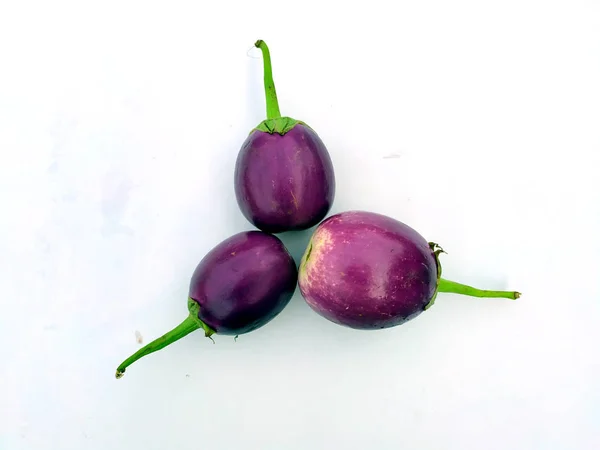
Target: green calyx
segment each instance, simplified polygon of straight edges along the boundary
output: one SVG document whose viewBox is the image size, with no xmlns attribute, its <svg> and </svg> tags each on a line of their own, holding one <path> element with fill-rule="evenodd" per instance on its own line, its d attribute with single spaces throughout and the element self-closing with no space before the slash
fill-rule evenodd
<svg viewBox="0 0 600 450">
<path fill-rule="evenodd" d="M 190 297 L 188 297 L 187 305 L 190 316 L 199 327 L 205 331 L 205 337 L 211 338 L 210 337 L 217 332 L 216 331 L 203 322 L 199 317 L 200 307 L 199 303 Z"/>
<path fill-rule="evenodd" d="M 300 124 L 307 125 L 302 122 L 286 116 L 282 117 L 280 112 L 275 85 L 273 80 L 272 67 L 269 48 L 263 40 L 257 40 L 254 46 L 262 50 L 264 66 L 264 83 L 266 102 L 267 119 L 263 121 L 251 131 L 257 130 L 271 134 L 276 133 L 283 135 L 287 133 L 297 125 Z"/>
<path fill-rule="evenodd" d="M 200 308 L 199 303 L 188 297 L 188 309 L 190 313 L 180 324 L 162 336 L 149 343 L 128 358 L 117 368 L 115 376 L 118 379 L 124 375 L 126 368 L 141 358 L 147 355 L 160 350 L 191 333 L 199 329 L 204 329 L 206 337 L 211 338 L 215 331 L 198 318 Z"/>
<path fill-rule="evenodd" d="M 264 132 L 271 134 L 277 133 L 283 135 L 290 131 L 295 126 L 299 124 L 306 125 L 306 124 L 302 122 L 289 117 L 280 117 L 273 119 L 267 119 L 263 121 L 256 127 L 252 131 L 258 130 Z"/>
<path fill-rule="evenodd" d="M 437 280 L 438 288 L 440 282 L 442 271 L 442 267 L 439 258 L 440 253 L 445 253 L 443 249 L 436 243 L 432 242 L 428 242 L 429 246 L 433 253 L 436 262 L 437 270 Z M 435 302 L 438 292 L 437 288 L 432 298 L 429 302 L 425 307 L 425 310 L 429 309 Z"/>
<path fill-rule="evenodd" d="M 436 261 L 437 269 L 437 288 L 432 298 L 424 309 L 427 310 L 433 305 L 439 292 L 452 293 L 483 298 L 506 298 L 514 300 L 518 299 L 521 295 L 521 293 L 514 291 L 503 291 L 483 290 L 459 283 L 441 278 L 442 268 L 439 259 L 439 255 L 442 253 L 447 253 L 437 244 L 430 241 L 429 246 L 433 253 Z"/>
</svg>

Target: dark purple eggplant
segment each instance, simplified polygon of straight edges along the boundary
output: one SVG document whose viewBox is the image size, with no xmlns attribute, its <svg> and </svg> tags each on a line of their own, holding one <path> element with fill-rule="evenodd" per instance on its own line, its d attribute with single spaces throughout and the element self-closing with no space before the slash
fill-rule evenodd
<svg viewBox="0 0 600 450">
<path fill-rule="evenodd" d="M 333 166 L 328 150 L 316 132 L 305 123 L 286 116 L 281 117 L 272 72 L 269 49 L 264 41 L 260 40 L 254 45 L 262 50 L 264 62 L 264 80 L 266 96 L 267 118 L 253 129 L 243 144 L 237 158 L 234 179 L 236 199 L 241 211 L 248 221 L 261 230 L 272 233 L 307 229 L 319 223 L 330 210 L 335 197 L 335 178 Z"/>
<path fill-rule="evenodd" d="M 188 301 L 189 315 L 182 323 L 169 332 L 150 343 L 125 360 L 117 369 L 116 378 L 122 377 L 127 367 L 142 357 L 159 350 L 182 338 L 195 330 L 203 329 L 206 337 L 210 337 L 214 334 L 237 336 L 257 329 L 265 325 L 280 313 L 289 302 L 295 290 L 297 281 L 297 268 L 293 259 L 281 241 L 274 235 L 258 231 L 248 231 L 233 235 L 219 244 L 206 254 L 197 266 L 191 278 Z"/>
</svg>

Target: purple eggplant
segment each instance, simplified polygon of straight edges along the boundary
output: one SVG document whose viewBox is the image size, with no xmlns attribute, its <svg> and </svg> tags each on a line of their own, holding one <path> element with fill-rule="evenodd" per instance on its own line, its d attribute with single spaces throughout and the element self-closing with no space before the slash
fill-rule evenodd
<svg viewBox="0 0 600 450">
<path fill-rule="evenodd" d="M 428 242 L 416 231 L 407 225 L 390 217 L 375 213 L 362 211 L 349 211 L 334 215 L 321 222 L 314 232 L 301 260 L 298 279 L 301 294 L 312 309 L 332 322 L 355 329 L 384 329 L 402 324 L 416 317 L 432 306 L 439 292 L 454 293 L 478 297 L 490 297 L 516 299 L 520 296 L 519 292 L 482 290 L 441 278 L 441 267 L 438 256 L 444 251 L 436 243 Z"/>
<path fill-rule="evenodd" d="M 335 194 L 335 177 L 331 157 L 325 145 L 315 131 L 305 123 L 286 116 L 281 117 L 272 72 L 269 49 L 263 40 L 259 40 L 254 45 L 262 50 L 264 62 L 264 80 L 266 96 L 267 118 L 251 131 L 241 148 L 236 161 L 234 179 L 236 199 L 240 209 L 246 219 L 260 230 L 271 233 L 308 229 L 317 224 L 327 215 L 333 203 Z"/>
<path fill-rule="evenodd" d="M 169 332 L 150 343 L 128 358 L 117 368 L 116 378 L 122 377 L 127 367 L 142 357 L 159 350 L 182 338 L 195 330 L 202 329 L 207 337 L 217 334 L 235 336 L 250 332 L 264 326 L 280 313 L 289 302 L 295 290 L 297 282 L 297 267 L 292 257 L 281 241 L 274 235 L 258 231 L 249 231 L 236 234 L 223 241 L 206 254 L 197 266 L 191 278 L 188 301 L 189 315 L 182 323 Z"/>
</svg>

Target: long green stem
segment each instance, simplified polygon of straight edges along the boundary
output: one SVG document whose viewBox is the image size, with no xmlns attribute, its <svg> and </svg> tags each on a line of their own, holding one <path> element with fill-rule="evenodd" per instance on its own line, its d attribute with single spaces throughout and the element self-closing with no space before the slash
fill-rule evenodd
<svg viewBox="0 0 600 450">
<path fill-rule="evenodd" d="M 185 320 L 172 330 L 148 344 L 128 358 L 116 369 L 116 378 L 118 379 L 122 377 L 127 367 L 143 357 L 159 350 L 182 338 L 201 327 L 191 314 Z"/>
<path fill-rule="evenodd" d="M 502 291 L 482 290 L 469 286 L 440 278 L 438 285 L 438 292 L 453 293 L 475 297 L 498 298 L 507 298 L 515 300 L 520 297 L 521 293 L 512 291 Z"/>
<path fill-rule="evenodd" d="M 277 97 L 275 86 L 272 74 L 272 68 L 270 54 L 268 47 L 264 41 L 258 40 L 255 44 L 256 47 L 261 49 L 263 55 L 264 67 L 264 82 L 266 99 L 267 115 L 267 119 L 275 119 L 281 117 Z"/>
</svg>

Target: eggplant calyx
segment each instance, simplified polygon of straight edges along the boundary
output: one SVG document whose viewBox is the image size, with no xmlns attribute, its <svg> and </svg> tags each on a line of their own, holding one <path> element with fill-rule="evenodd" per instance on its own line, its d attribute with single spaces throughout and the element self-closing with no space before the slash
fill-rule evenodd
<svg viewBox="0 0 600 450">
<path fill-rule="evenodd" d="M 256 130 L 272 134 L 277 133 L 283 136 L 284 135 L 291 130 L 298 124 L 307 125 L 301 121 L 299 121 L 289 117 L 281 117 L 277 118 L 271 119 L 266 119 L 263 121 L 256 127 L 252 131 Z"/>
<path fill-rule="evenodd" d="M 205 333 L 205 337 L 212 338 L 210 337 L 217 332 L 209 326 L 199 318 L 200 305 L 197 301 L 190 297 L 188 297 L 188 309 L 190 313 L 190 317 L 198 324 L 199 328 L 203 329 Z"/>
<path fill-rule="evenodd" d="M 446 253 L 439 244 L 432 242 L 428 242 L 429 246 L 434 256 L 436 263 L 437 271 L 436 290 L 429 303 L 425 306 L 424 310 L 429 309 L 435 302 L 438 293 L 438 289 L 442 273 L 442 267 L 438 256 L 442 253 Z"/>
</svg>

